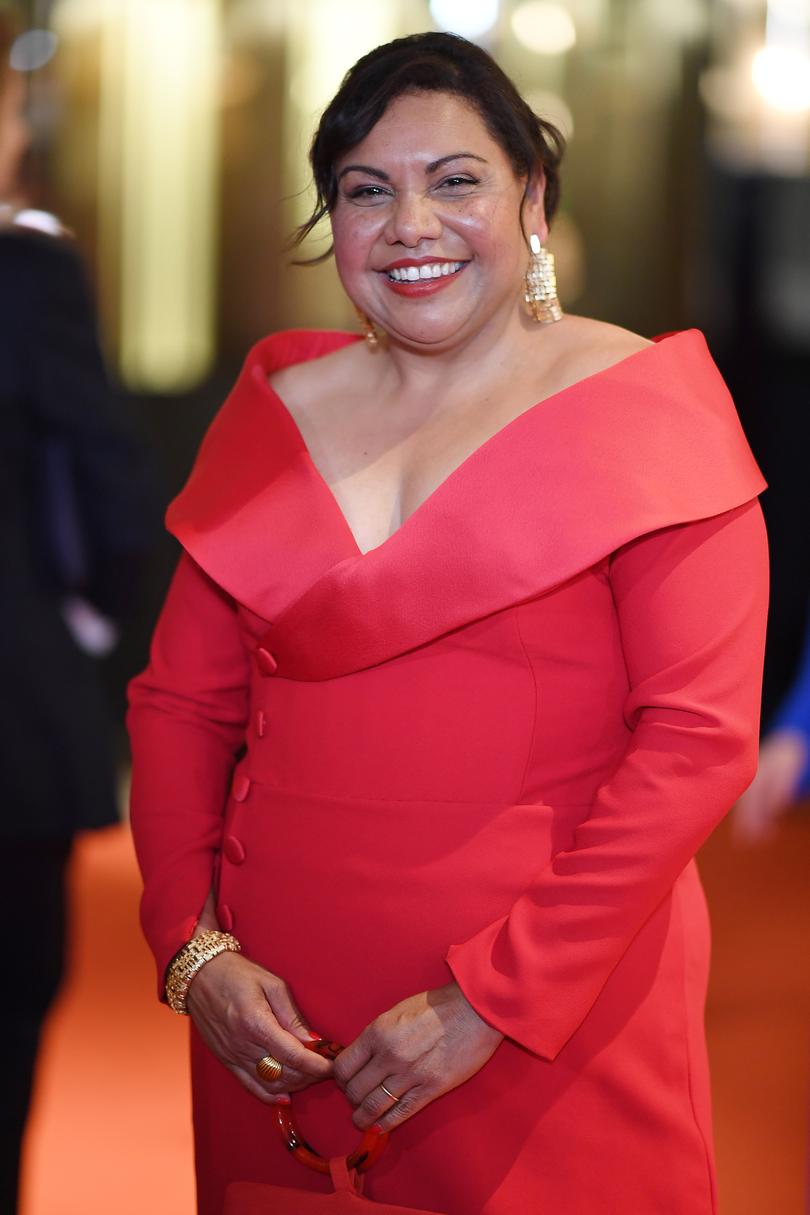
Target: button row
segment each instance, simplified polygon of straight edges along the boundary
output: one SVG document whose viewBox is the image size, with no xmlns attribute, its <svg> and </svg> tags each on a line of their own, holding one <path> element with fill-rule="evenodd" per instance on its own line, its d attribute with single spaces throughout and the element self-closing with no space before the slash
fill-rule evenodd
<svg viewBox="0 0 810 1215">
<path fill-rule="evenodd" d="M 246 854 L 243 843 L 235 836 L 229 835 L 224 838 L 222 845 L 223 856 L 232 864 L 239 865 L 245 862 Z M 276 672 L 278 665 L 272 653 L 264 647 L 259 647 L 255 652 L 255 661 L 262 676 L 271 676 Z M 243 772 L 236 772 L 233 779 L 231 793 L 235 802 L 242 803 L 247 799 L 251 786 L 250 776 Z M 218 922 L 225 932 L 233 931 L 234 919 L 231 908 L 227 904 L 219 903 L 216 910 Z M 262 738 L 266 735 L 267 719 L 265 712 L 259 708 L 254 716 L 254 727 L 257 737 Z"/>
<path fill-rule="evenodd" d="M 227 860 L 234 865 L 240 865 L 245 861 L 246 853 L 243 843 L 236 836 L 228 835 L 223 841 L 223 852 Z"/>
<path fill-rule="evenodd" d="M 231 792 L 234 800 L 240 803 L 245 801 L 249 793 L 251 786 L 251 781 L 249 776 L 243 772 L 236 772 L 233 779 Z"/>
</svg>

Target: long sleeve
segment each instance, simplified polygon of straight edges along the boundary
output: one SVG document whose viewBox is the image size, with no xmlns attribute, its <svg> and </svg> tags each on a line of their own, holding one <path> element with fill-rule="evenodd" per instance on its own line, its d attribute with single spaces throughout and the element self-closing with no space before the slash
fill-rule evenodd
<svg viewBox="0 0 810 1215">
<path fill-rule="evenodd" d="M 80 555 L 77 588 L 105 612 L 117 617 L 127 616 L 142 574 L 142 558 L 160 536 L 159 498 L 151 463 L 119 393 L 111 386 L 98 340 L 95 309 L 80 260 L 69 243 L 24 233 L 6 244 L 11 276 L 22 277 L 19 325 L 22 344 L 19 357 L 26 362 L 27 410 L 40 447 L 49 451 L 52 472 L 65 487 L 59 501 L 51 503 L 51 532 L 69 525 L 64 517 L 68 496 L 72 496 L 80 545 L 86 550 Z"/>
<path fill-rule="evenodd" d="M 585 1018 L 632 939 L 670 891 L 679 874 L 755 774 L 767 598 L 767 542 L 759 504 L 754 501 L 715 517 L 667 528 L 632 541 L 613 554 L 610 576 L 629 682 L 623 715 L 633 734 L 621 762 L 596 794 L 589 816 L 578 828 L 572 848 L 555 856 L 505 916 L 447 953 L 450 969 L 473 1006 L 489 1022 L 542 1057 L 553 1059 Z"/>
<path fill-rule="evenodd" d="M 191 935 L 212 885 L 215 855 L 219 845 L 227 792 L 237 753 L 243 745 L 248 708 L 249 660 L 240 636 L 234 602 L 184 554 L 178 566 L 154 635 L 148 668 L 130 683 L 128 720 L 133 758 L 131 817 L 136 850 L 144 881 L 141 915 L 144 932 L 157 960 L 159 994 L 163 997 L 163 978 L 168 962 Z"/>
<path fill-rule="evenodd" d="M 789 690 L 768 728 L 770 732 L 781 730 L 791 730 L 803 734 L 807 748 L 808 757 L 801 774 L 796 792 L 798 797 L 810 796 L 810 620 L 809 618 L 802 653 L 797 673 Z"/>
</svg>

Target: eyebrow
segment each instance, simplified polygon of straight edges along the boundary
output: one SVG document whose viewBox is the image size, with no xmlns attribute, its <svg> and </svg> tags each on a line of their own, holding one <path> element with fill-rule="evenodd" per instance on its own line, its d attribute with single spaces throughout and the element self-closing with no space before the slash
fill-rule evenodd
<svg viewBox="0 0 810 1215">
<path fill-rule="evenodd" d="M 429 163 L 425 169 L 426 174 L 430 174 L 446 163 L 459 159 L 472 159 L 484 164 L 488 163 L 484 158 L 470 152 L 458 152 L 447 155 Z M 390 181 L 390 176 L 382 170 L 371 166 L 359 164 L 351 164 L 343 168 L 338 175 L 338 182 L 349 172 L 355 171 L 363 173 L 384 181 Z"/>
</svg>

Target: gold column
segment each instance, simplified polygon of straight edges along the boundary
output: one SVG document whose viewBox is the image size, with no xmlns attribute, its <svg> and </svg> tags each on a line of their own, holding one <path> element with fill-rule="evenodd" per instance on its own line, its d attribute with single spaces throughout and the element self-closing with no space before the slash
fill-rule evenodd
<svg viewBox="0 0 810 1215">
<path fill-rule="evenodd" d="M 100 34 L 99 147 L 99 260 L 117 283 L 117 347 L 120 373 L 127 386 L 141 391 L 170 392 L 189 388 L 205 376 L 214 358 L 218 205 L 220 0 L 60 0 L 52 18 L 58 33 L 61 23 L 69 31 L 79 19 L 95 24 Z"/>
</svg>

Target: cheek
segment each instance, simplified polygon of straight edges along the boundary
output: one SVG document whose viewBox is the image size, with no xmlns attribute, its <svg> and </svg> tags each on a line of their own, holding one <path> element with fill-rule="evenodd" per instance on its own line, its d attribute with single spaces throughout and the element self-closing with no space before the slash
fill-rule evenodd
<svg viewBox="0 0 810 1215">
<path fill-rule="evenodd" d="M 475 254 L 484 259 L 496 270 L 501 270 L 510 276 L 518 267 L 522 272 L 528 256 L 520 229 L 519 222 L 513 208 L 504 206 L 481 208 L 472 201 L 469 206 L 459 205 L 454 217 L 453 227 Z"/>
<path fill-rule="evenodd" d="M 368 261 L 370 252 L 384 224 L 384 218 L 374 209 L 363 210 L 359 209 L 350 212 L 334 213 L 332 219 L 332 235 L 336 260 L 347 268 L 353 267 L 364 268 Z"/>
</svg>

